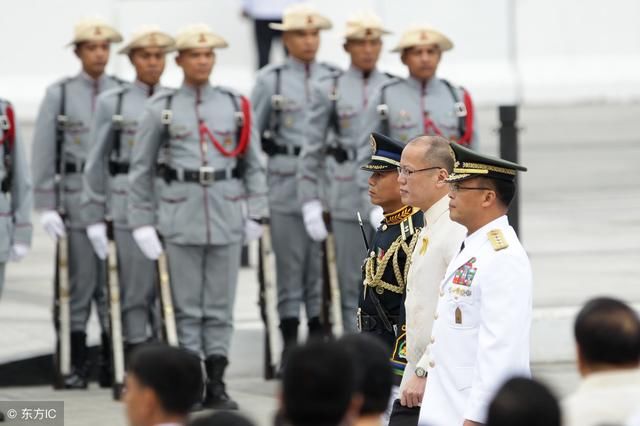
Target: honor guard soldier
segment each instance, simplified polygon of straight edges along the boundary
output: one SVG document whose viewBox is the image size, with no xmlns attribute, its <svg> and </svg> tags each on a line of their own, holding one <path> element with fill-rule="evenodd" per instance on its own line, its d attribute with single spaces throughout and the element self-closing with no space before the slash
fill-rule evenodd
<svg viewBox="0 0 640 426">
<path fill-rule="evenodd" d="M 56 241 L 63 237 L 68 239 L 68 264 L 70 283 L 70 316 L 72 371 L 63 385 L 68 388 L 86 388 L 88 375 L 86 339 L 86 326 L 90 313 L 92 298 L 96 300 L 102 333 L 100 385 L 110 386 L 108 324 L 106 292 L 106 264 L 95 255 L 86 232 L 86 224 L 81 215 L 82 174 L 88 152 L 92 144 L 89 133 L 97 98 L 101 92 L 118 86 L 123 82 L 104 73 L 109 57 L 111 43 L 122 41 L 120 33 L 99 19 L 82 20 L 76 25 L 74 39 L 70 43 L 83 68 L 76 76 L 63 79 L 48 87 L 37 116 L 34 133 L 32 156 L 35 208 L 41 212 L 41 222 L 46 232 Z"/>
<path fill-rule="evenodd" d="M 2 292 L 5 272 L 5 264 L 9 261 L 19 262 L 29 251 L 32 235 L 31 216 L 32 200 L 32 187 L 24 148 L 17 127 L 17 122 L 13 106 L 6 100 L 0 98 L 0 297 Z"/>
<path fill-rule="evenodd" d="M 453 173 L 448 177 L 450 218 L 467 228 L 467 233 L 460 250 L 450 263 L 439 288 L 439 296 L 429 345 L 426 350 L 429 355 L 427 386 L 421 406 L 419 424 L 438 426 L 459 425 L 470 426 L 486 423 L 486 414 L 490 400 L 502 383 L 511 376 L 530 376 L 529 349 L 532 308 L 532 274 L 529 259 L 506 215 L 516 190 L 515 181 L 517 171 L 527 171 L 517 164 L 479 154 L 455 143 L 450 143 L 455 155 Z"/>
<path fill-rule="evenodd" d="M 149 308 L 154 302 L 155 263 L 143 255 L 133 238 L 127 220 L 127 199 L 129 188 L 127 177 L 135 133 L 146 102 L 160 88 L 159 81 L 165 66 L 165 56 L 168 49 L 173 48 L 174 39 L 156 28 L 146 27 L 135 33 L 130 41 L 119 53 L 128 55 L 136 71 L 136 81 L 102 93 L 97 101 L 91 136 L 92 145 L 84 171 L 84 197 L 83 212 L 87 225 L 87 233 L 98 258 L 106 259 L 108 244 L 106 218 L 113 221 L 113 233 L 118 252 L 123 322 L 127 354 L 135 346 L 148 340 L 151 327 Z"/>
<path fill-rule="evenodd" d="M 389 80 L 390 76 L 377 70 L 376 65 L 382 46 L 381 36 L 387 33 L 379 18 L 373 14 L 363 13 L 354 16 L 347 21 L 344 48 L 351 56 L 351 65 L 348 70 L 323 77 L 314 86 L 305 143 L 300 156 L 298 194 L 301 200 L 305 227 L 312 240 L 321 241 L 327 237 L 327 228 L 323 219 L 322 189 L 325 172 L 329 172 L 326 194 L 332 229 L 335 239 L 338 276 L 344 328 L 347 333 L 356 331 L 356 314 L 361 271 L 359 267 L 363 254 L 360 233 L 356 212 L 367 212 L 372 208 L 368 201 L 363 205 L 356 179 L 358 166 L 357 151 L 363 140 L 360 119 L 369 99 L 380 85 Z"/>
<path fill-rule="evenodd" d="M 376 334 L 387 344 L 394 372 L 395 386 L 399 386 L 406 363 L 404 307 L 403 308 L 407 276 L 410 264 L 409 259 L 418 239 L 418 235 L 423 224 L 423 215 L 419 208 L 403 205 L 397 180 L 403 143 L 374 132 L 370 137 L 372 152 L 370 162 L 361 168 L 372 173 L 369 178 L 369 195 L 373 204 L 383 208 L 384 217 L 371 242 L 363 267 L 363 284 L 357 316 L 360 331 Z"/>
<path fill-rule="evenodd" d="M 151 259 L 158 258 L 163 249 L 154 226 L 156 222 L 156 198 L 158 203 L 158 231 L 164 240 L 168 261 L 180 346 L 204 356 L 208 379 L 204 406 L 212 408 L 236 409 L 237 405 L 226 393 L 223 376 L 228 363 L 228 355 L 233 325 L 233 309 L 243 241 L 259 238 L 262 230 L 261 220 L 267 215 L 266 184 L 257 131 L 248 100 L 231 89 L 210 84 L 209 79 L 215 60 L 214 48 L 226 48 L 227 42 L 203 23 L 184 28 L 176 37 L 177 63 L 183 70 L 185 80 L 179 89 L 161 91 L 148 102 L 138 127 L 130 165 L 129 224 L 134 230 L 133 236 L 143 253 Z M 165 181 L 157 198 L 154 194 L 156 171 Z M 243 212 L 245 205 L 248 209 L 248 218 Z"/>
<path fill-rule="evenodd" d="M 272 28 L 283 31 L 283 41 L 290 55 L 284 64 L 267 66 L 260 71 L 251 97 L 256 111 L 256 123 L 262 135 L 262 148 L 269 157 L 267 173 L 271 231 L 276 263 L 278 295 L 278 311 L 284 344 L 283 356 L 297 340 L 300 308 L 304 302 L 310 335 L 322 334 L 322 325 L 320 320 L 321 298 L 321 248 L 319 243 L 313 241 L 306 232 L 298 196 L 297 166 L 300 152 L 308 131 L 308 110 L 311 103 L 313 82 L 336 73 L 338 69 L 315 61 L 320 41 L 320 30 L 332 28 L 329 20 L 304 4 L 291 6 L 285 10 L 282 24 L 271 24 Z"/>
<path fill-rule="evenodd" d="M 419 135 L 439 135 L 464 145 L 474 147 L 477 143 L 477 136 L 473 104 L 468 91 L 436 76 L 437 70 L 443 53 L 453 48 L 453 42 L 439 31 L 426 27 L 418 27 L 405 32 L 401 37 L 399 43 L 392 51 L 400 53 L 403 64 L 407 66 L 410 76 L 403 79 L 395 79 L 385 84 L 370 101 L 364 120 L 364 136 L 372 131 L 378 131 L 405 142 Z"/>
</svg>

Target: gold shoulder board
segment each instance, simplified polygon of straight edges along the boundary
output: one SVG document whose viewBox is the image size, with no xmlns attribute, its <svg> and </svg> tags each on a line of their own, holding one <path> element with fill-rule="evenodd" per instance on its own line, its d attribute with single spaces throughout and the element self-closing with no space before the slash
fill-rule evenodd
<svg viewBox="0 0 640 426">
<path fill-rule="evenodd" d="M 494 250 L 497 251 L 507 248 L 510 245 L 506 241 L 501 230 L 499 229 L 495 229 L 488 232 L 488 238 L 492 245 Z"/>
</svg>

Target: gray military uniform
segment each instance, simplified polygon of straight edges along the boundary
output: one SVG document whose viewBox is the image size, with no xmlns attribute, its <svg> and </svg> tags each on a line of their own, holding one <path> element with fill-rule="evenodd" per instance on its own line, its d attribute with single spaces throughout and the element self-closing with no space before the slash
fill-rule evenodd
<svg viewBox="0 0 640 426">
<path fill-rule="evenodd" d="M 256 112 L 256 123 L 260 131 L 270 130 L 275 117 L 278 130 L 274 136 L 274 142 L 283 152 L 269 157 L 267 172 L 272 239 L 276 260 L 278 291 L 278 310 L 280 318 L 299 318 L 300 306 L 304 301 L 307 318 L 318 318 L 320 313 L 321 277 L 321 247 L 308 236 L 304 226 L 298 194 L 298 184 L 297 173 L 299 153 L 306 139 L 308 129 L 308 109 L 311 102 L 313 82 L 333 74 L 337 68 L 315 62 L 306 65 L 290 56 L 283 64 L 264 67 L 258 74 L 257 81 L 251 96 Z M 279 111 L 274 98 L 276 94 L 281 96 Z M 276 93 L 278 71 L 280 75 L 280 93 Z"/>
<path fill-rule="evenodd" d="M 129 187 L 127 176 L 132 149 L 139 120 L 146 102 L 151 94 L 159 89 L 158 85 L 151 87 L 139 81 L 103 93 L 98 97 L 90 139 L 93 141 L 84 172 L 83 216 L 87 224 L 103 222 L 108 218 L 113 221 L 114 236 L 117 247 L 125 341 L 132 344 L 144 342 L 148 339 L 150 308 L 154 301 L 155 262 L 147 258 L 141 251 L 133 239 L 127 219 L 127 202 Z M 120 122 L 114 122 L 114 117 L 119 109 Z"/>
<path fill-rule="evenodd" d="M 0 99 L 0 113 L 2 125 L 0 129 L 0 182 L 4 182 L 10 170 L 12 177 L 10 181 L 11 185 L 6 187 L 6 191 L 0 191 L 0 295 L 3 288 L 5 264 L 10 259 L 11 246 L 16 243 L 30 246 L 32 235 L 31 217 L 32 199 L 32 191 L 25 151 L 17 127 L 17 121 L 14 115 L 13 124 L 9 121 L 7 110 L 10 105 L 7 101 Z M 5 164 L 5 154 L 9 155 Z M 13 133 L 13 141 L 10 140 Z"/>
<path fill-rule="evenodd" d="M 391 77 L 374 69 L 366 78 L 359 69 L 352 66 L 344 72 L 322 78 L 314 85 L 313 100 L 310 110 L 306 141 L 301 153 L 298 173 L 299 181 L 299 197 L 302 203 L 325 197 L 331 214 L 333 231 L 335 239 L 343 318 L 345 331 L 356 332 L 356 313 L 361 282 L 361 264 L 366 252 L 356 214 L 361 211 L 365 215 L 372 207 L 368 200 L 364 200 L 356 179 L 361 165 L 357 160 L 357 153 L 363 142 L 361 121 L 363 113 L 375 91 Z M 326 170 L 329 182 L 326 194 L 322 194 L 322 181 Z M 366 148 L 367 152 L 369 147 L 367 139 Z"/>
<path fill-rule="evenodd" d="M 232 331 L 233 309 L 244 229 L 244 208 L 246 204 L 250 218 L 261 218 L 267 215 L 266 185 L 256 125 L 252 125 L 249 145 L 243 157 L 243 172 L 237 177 L 239 162 L 236 157 L 223 155 L 206 136 L 201 139 L 198 124 L 201 118 L 220 146 L 229 152 L 237 146 L 237 128 L 236 103 L 241 104 L 239 95 L 225 88 L 207 85 L 197 88 L 185 85 L 174 91 L 166 90 L 151 98 L 145 109 L 139 124 L 131 159 L 129 205 L 129 224 L 133 229 L 156 223 L 154 188 L 156 170 L 169 168 L 175 171 L 177 179 L 161 186 L 158 196 L 158 230 L 164 240 L 167 253 L 180 343 L 183 347 L 206 356 L 219 355 L 227 357 Z M 191 171 L 199 171 L 201 166 L 212 167 L 216 177 L 208 184 L 186 181 Z M 164 137 L 166 128 L 162 120 L 169 96 L 171 96 L 171 116 L 168 139 Z"/>
<path fill-rule="evenodd" d="M 369 134 L 374 131 L 385 133 L 385 126 L 389 131 L 388 136 L 406 143 L 413 138 L 420 135 L 433 135 L 440 134 L 448 139 L 456 141 L 460 138 L 459 102 L 464 104 L 464 97 L 462 88 L 454 86 L 450 89 L 445 80 L 435 77 L 429 80 L 426 84 L 412 77 L 401 79 L 395 79 L 388 82 L 380 88 L 370 102 L 365 113 L 364 124 L 364 131 L 367 139 Z M 477 128 L 474 116 L 474 122 L 470 129 L 473 133 L 470 142 L 472 148 L 477 144 Z M 379 106 L 386 105 L 386 113 L 381 112 Z M 384 125 L 383 114 L 387 117 L 388 126 Z M 455 99 L 452 93 L 451 89 L 456 95 Z"/>
<path fill-rule="evenodd" d="M 445 80 L 435 77 L 429 80 L 426 84 L 412 77 L 402 79 L 398 78 L 389 81 L 382 85 L 372 98 L 365 111 L 363 119 L 363 138 L 367 142 L 371 132 L 379 132 L 406 143 L 419 135 L 434 135 L 439 134 L 451 140 L 459 140 L 461 132 L 458 101 L 464 104 L 464 96 L 462 88 L 448 85 Z M 470 133 L 470 147 L 474 149 L 478 145 L 477 125 L 474 113 L 472 126 L 465 126 Z M 358 182 L 363 199 L 368 199 L 366 176 L 360 175 Z M 362 161 L 367 161 L 371 153 L 364 143 L 358 155 Z M 456 99 L 452 94 L 452 90 L 456 93 Z"/>
<path fill-rule="evenodd" d="M 34 196 L 35 208 L 39 210 L 57 210 L 64 208 L 69 245 L 70 306 L 72 331 L 84 331 L 89 316 L 92 296 L 96 299 L 100 321 L 104 330 L 108 330 L 108 322 L 105 285 L 106 273 L 105 263 L 98 259 L 86 234 L 86 222 L 81 216 L 82 172 L 87 154 L 92 144 L 89 133 L 97 98 L 101 92 L 119 86 L 120 81 L 111 76 L 103 75 L 96 81 L 82 71 L 77 76 L 59 81 L 48 87 L 45 97 L 40 107 L 35 126 L 32 154 L 32 168 L 34 183 Z M 62 200 L 58 200 L 59 193 L 55 179 L 56 169 L 56 139 L 57 117 L 61 112 L 61 99 L 65 90 L 65 113 L 67 120 L 64 126 L 64 137 L 61 155 L 64 163 L 62 167 Z"/>
</svg>

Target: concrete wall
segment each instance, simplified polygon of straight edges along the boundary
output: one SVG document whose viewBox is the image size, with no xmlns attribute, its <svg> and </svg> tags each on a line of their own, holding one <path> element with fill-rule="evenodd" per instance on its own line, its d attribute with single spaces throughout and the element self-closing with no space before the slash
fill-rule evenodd
<svg viewBox="0 0 640 426">
<path fill-rule="evenodd" d="M 606 2 L 594 0 L 395 0 L 315 0 L 316 6 L 334 20 L 335 28 L 324 36 L 319 58 L 341 65 L 347 65 L 347 58 L 341 47 L 341 36 L 346 17 L 354 11 L 367 8 L 375 10 L 395 33 L 386 39 L 386 47 L 391 48 L 403 28 L 416 23 L 428 23 L 448 34 L 456 44 L 455 50 L 446 54 L 441 65 L 440 74 L 469 88 L 478 104 L 490 105 L 516 101 L 533 104 L 614 101 L 630 101 L 640 97 L 640 2 L 632 0 L 613 0 Z M 240 17 L 240 0 L 21 0 L 4 7 L 0 22 L 3 44 L 3 58 L 0 70 L 0 94 L 14 100 L 22 117 L 27 120 L 33 116 L 46 85 L 57 78 L 77 72 L 77 63 L 70 49 L 64 47 L 70 38 L 74 21 L 85 16 L 100 16 L 116 24 L 127 37 L 138 25 L 153 23 L 172 33 L 189 22 L 205 22 L 229 40 L 232 47 L 219 53 L 219 64 L 214 73 L 214 81 L 231 85 L 245 92 L 251 89 L 254 64 L 252 32 L 249 23 Z M 401 75 L 406 74 L 396 54 L 385 52 L 380 67 Z M 133 73 L 126 58 L 114 55 L 110 70 L 128 78 Z M 177 84 L 180 80 L 179 73 L 173 64 L 167 70 L 165 84 Z"/>
</svg>

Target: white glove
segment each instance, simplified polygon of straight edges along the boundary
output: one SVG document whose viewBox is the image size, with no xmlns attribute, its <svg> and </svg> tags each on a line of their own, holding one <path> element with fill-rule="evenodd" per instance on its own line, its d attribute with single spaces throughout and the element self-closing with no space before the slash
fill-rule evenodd
<svg viewBox="0 0 640 426">
<path fill-rule="evenodd" d="M 57 212 L 53 210 L 47 210 L 42 212 L 41 217 L 41 224 L 49 236 L 55 241 L 62 237 L 66 236 L 65 226 L 63 220 Z"/>
<path fill-rule="evenodd" d="M 381 223 L 384 219 L 384 215 L 382 207 L 378 206 L 375 206 L 370 210 L 369 215 L 369 220 L 371 225 L 375 230 L 379 227 Z"/>
<path fill-rule="evenodd" d="M 104 223 L 97 223 L 88 226 L 86 230 L 87 235 L 89 239 L 98 258 L 103 260 L 107 258 L 108 250 L 108 242 L 106 224 Z"/>
<path fill-rule="evenodd" d="M 255 220 L 251 219 L 246 219 L 244 229 L 245 243 L 247 243 L 258 239 L 262 236 L 263 232 L 263 227 L 260 223 Z"/>
<path fill-rule="evenodd" d="M 323 217 L 323 210 L 321 202 L 318 199 L 304 203 L 302 207 L 303 218 L 306 231 L 314 241 L 322 241 L 327 238 L 328 232 Z"/>
<path fill-rule="evenodd" d="M 143 226 L 133 230 L 133 237 L 143 254 L 148 258 L 152 260 L 156 260 L 159 257 L 163 250 L 155 228 L 151 226 Z"/>
<path fill-rule="evenodd" d="M 27 244 L 16 243 L 11 246 L 10 261 L 14 262 L 18 262 L 22 260 L 27 254 L 29 252 L 30 248 Z"/>
</svg>

